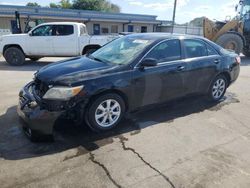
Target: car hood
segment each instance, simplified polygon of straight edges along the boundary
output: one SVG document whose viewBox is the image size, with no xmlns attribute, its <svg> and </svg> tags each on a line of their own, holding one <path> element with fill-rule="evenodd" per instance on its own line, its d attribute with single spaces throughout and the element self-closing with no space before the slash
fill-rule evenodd
<svg viewBox="0 0 250 188">
<path fill-rule="evenodd" d="M 73 85 L 77 82 L 79 82 L 99 76 L 106 73 L 113 72 L 118 66 L 112 64 L 108 64 L 106 63 L 93 60 L 87 57 L 78 57 L 70 59 L 61 61 L 45 66 L 35 73 L 35 77 L 39 79 L 41 81 L 49 85 L 65 85 L 69 86 Z"/>
</svg>

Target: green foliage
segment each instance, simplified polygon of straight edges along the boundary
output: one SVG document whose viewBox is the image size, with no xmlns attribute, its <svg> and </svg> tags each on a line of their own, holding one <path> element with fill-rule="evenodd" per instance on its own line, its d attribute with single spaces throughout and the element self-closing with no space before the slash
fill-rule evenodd
<svg viewBox="0 0 250 188">
<path fill-rule="evenodd" d="M 72 8 L 72 6 L 70 0 L 61 0 L 59 3 L 60 7 L 63 8 L 68 9 Z"/>
<path fill-rule="evenodd" d="M 26 6 L 37 7 L 42 7 L 36 2 L 28 2 L 26 5 Z"/>
<path fill-rule="evenodd" d="M 104 0 L 73 0 L 72 8 L 75 9 L 87 10 L 91 10 L 107 12 L 120 12 L 120 8 L 119 6 L 109 2 L 110 1 Z"/>
<path fill-rule="evenodd" d="M 52 8 L 60 8 L 60 5 L 59 5 L 55 3 L 50 3 L 49 7 Z"/>
<path fill-rule="evenodd" d="M 58 3 L 50 3 L 49 6 L 51 8 L 58 8 L 71 9 L 88 10 L 101 11 L 106 12 L 110 12 L 119 13 L 120 11 L 120 7 L 117 5 L 110 2 L 106 0 L 73 0 L 72 4 L 70 0 L 62 0 Z M 34 2 L 30 2 L 25 6 L 41 7 L 38 3 Z"/>
<path fill-rule="evenodd" d="M 70 0 L 61 0 L 58 4 L 54 3 L 50 3 L 49 7 L 52 8 L 61 8 L 68 9 L 72 8 L 72 4 L 71 4 Z"/>
</svg>

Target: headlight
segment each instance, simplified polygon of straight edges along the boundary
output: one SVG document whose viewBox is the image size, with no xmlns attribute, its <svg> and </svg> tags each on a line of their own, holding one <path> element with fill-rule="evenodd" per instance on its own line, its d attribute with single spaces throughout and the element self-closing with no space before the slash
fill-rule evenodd
<svg viewBox="0 0 250 188">
<path fill-rule="evenodd" d="M 82 90 L 84 86 L 72 87 L 55 87 L 57 86 L 53 87 L 47 91 L 43 97 L 45 99 L 51 99 L 62 100 L 66 100 L 64 101 L 68 100 L 74 96 L 75 96 Z"/>
</svg>

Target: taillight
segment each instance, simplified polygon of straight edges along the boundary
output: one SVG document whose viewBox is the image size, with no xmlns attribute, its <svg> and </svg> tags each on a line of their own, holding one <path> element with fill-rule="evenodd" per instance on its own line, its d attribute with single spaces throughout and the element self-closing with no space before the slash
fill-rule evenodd
<svg viewBox="0 0 250 188">
<path fill-rule="evenodd" d="M 235 58 L 236 62 L 236 63 L 240 64 L 241 63 L 241 59 L 240 56 L 238 56 Z"/>
</svg>

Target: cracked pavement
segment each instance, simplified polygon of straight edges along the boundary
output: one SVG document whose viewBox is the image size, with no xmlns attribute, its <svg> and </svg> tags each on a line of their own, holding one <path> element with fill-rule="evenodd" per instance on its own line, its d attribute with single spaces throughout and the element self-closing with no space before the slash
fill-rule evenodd
<svg viewBox="0 0 250 188">
<path fill-rule="evenodd" d="M 33 73 L 39 68 L 60 58 L 44 58 L 36 63 L 29 62 L 21 67 L 10 67 L 0 57 L 0 72 L 1 84 L 0 91 L 1 95 L 0 104 L 0 176 L 1 188 L 24 187 L 74 187 L 113 188 L 127 187 L 136 188 L 140 187 L 197 188 L 250 188 L 250 182 L 250 70 L 250 59 L 243 58 L 240 77 L 229 89 L 224 100 L 218 104 L 208 104 L 203 97 L 193 97 L 173 102 L 166 105 L 144 110 L 130 115 L 124 120 L 119 127 L 111 131 L 103 133 L 94 133 L 84 126 L 77 126 L 69 122 L 58 122 L 56 126 L 56 141 L 52 143 L 31 143 L 22 132 L 20 122 L 16 112 L 17 97 L 19 89 L 33 77 Z"/>
</svg>

